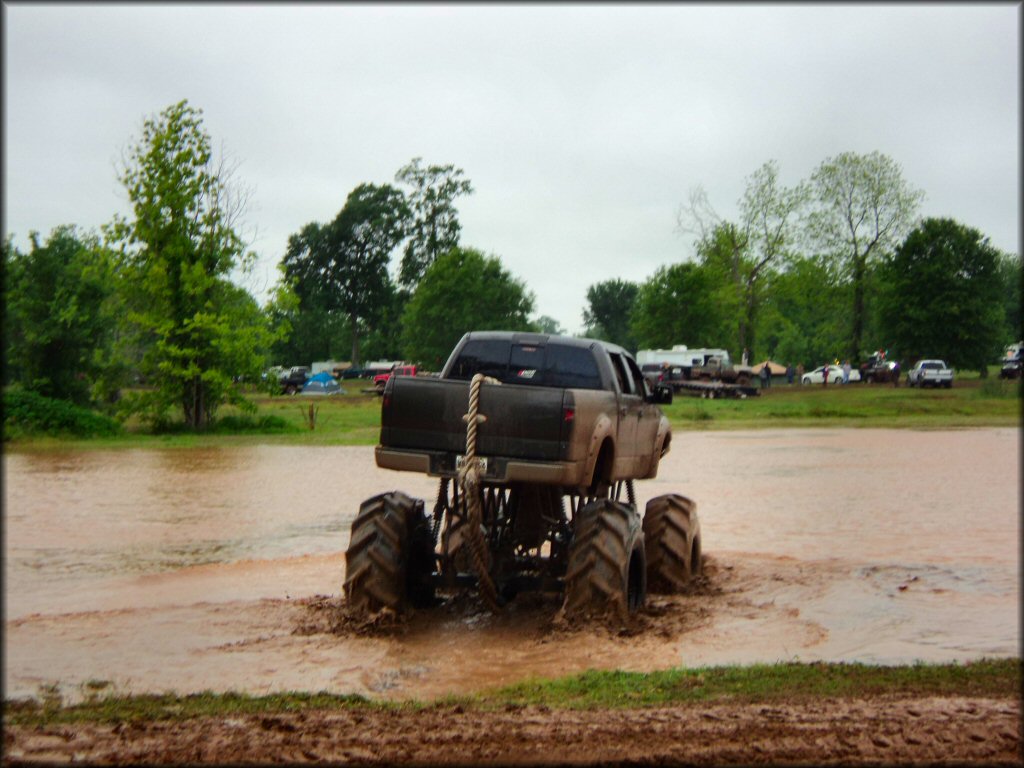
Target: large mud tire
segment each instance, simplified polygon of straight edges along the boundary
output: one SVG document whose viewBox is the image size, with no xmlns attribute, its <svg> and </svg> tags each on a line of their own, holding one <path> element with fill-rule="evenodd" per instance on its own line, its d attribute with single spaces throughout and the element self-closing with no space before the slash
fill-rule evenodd
<svg viewBox="0 0 1024 768">
<path fill-rule="evenodd" d="M 690 581 L 702 573 L 702 562 L 700 526 L 695 502 L 688 498 L 677 494 L 668 494 L 651 499 L 647 504 L 643 521 L 643 527 L 647 557 L 647 587 L 652 593 L 669 594 L 682 591 Z"/>
<path fill-rule="evenodd" d="M 442 535 L 443 549 L 447 556 L 447 561 L 454 572 L 452 575 L 474 571 L 469 539 L 471 532 L 468 517 L 464 516 L 451 515 L 448 519 L 446 526 Z"/>
<path fill-rule="evenodd" d="M 612 615 L 624 623 L 643 605 L 646 597 L 646 564 L 643 533 L 640 518 L 633 506 L 608 499 L 599 499 L 584 506 L 577 515 L 572 543 L 569 548 L 563 614 L 571 620 L 598 615 Z"/>
<path fill-rule="evenodd" d="M 429 578 L 434 566 L 434 553 L 429 520 L 424 513 L 423 502 L 398 491 L 375 496 L 363 502 L 352 526 L 349 546 L 346 552 L 346 571 L 344 591 L 348 607 L 357 613 L 372 614 L 386 608 L 398 613 L 409 607 L 422 607 L 433 602 L 433 587 Z"/>
</svg>

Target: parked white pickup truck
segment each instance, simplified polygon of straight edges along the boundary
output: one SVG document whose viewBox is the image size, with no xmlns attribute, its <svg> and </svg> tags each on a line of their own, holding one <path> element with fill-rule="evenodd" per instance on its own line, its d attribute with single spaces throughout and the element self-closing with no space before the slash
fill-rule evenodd
<svg viewBox="0 0 1024 768">
<path fill-rule="evenodd" d="M 922 387 L 926 386 L 951 388 L 953 384 L 954 372 L 942 360 L 930 359 L 925 359 L 917 362 L 908 373 L 907 378 L 908 385 Z"/>
</svg>

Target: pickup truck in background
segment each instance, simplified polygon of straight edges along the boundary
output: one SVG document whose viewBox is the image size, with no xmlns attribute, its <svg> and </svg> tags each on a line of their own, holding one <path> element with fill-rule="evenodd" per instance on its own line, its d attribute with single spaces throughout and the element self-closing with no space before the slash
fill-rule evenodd
<svg viewBox="0 0 1024 768">
<path fill-rule="evenodd" d="M 286 372 L 282 372 L 279 377 L 279 384 L 284 394 L 293 395 L 298 394 L 302 390 L 310 376 L 310 369 L 305 366 L 294 366 Z"/>
<path fill-rule="evenodd" d="M 639 511 L 632 481 L 655 476 L 671 442 L 670 424 L 657 405 L 672 401 L 672 388 L 661 384 L 651 390 L 634 358 L 623 348 L 597 340 L 528 333 L 485 331 L 468 333 L 459 341 L 438 377 L 390 376 L 382 396 L 380 441 L 375 451 L 377 467 L 425 474 L 440 479 L 432 513 L 422 501 L 395 490 L 364 500 L 353 524 L 346 556 L 345 597 L 349 611 L 369 615 L 437 604 L 437 592 L 474 587 L 494 611 L 523 591 L 561 593 L 566 619 L 611 611 L 625 624 L 644 602 L 646 591 L 678 592 L 701 573 L 700 530 L 695 502 L 676 493 L 655 496 Z"/>
<path fill-rule="evenodd" d="M 413 365 L 403 365 L 394 367 L 389 371 L 384 373 L 380 373 L 374 376 L 373 383 L 378 392 L 382 394 L 388 381 L 393 376 L 416 376 L 417 372 L 417 366 Z"/>
<path fill-rule="evenodd" d="M 751 366 L 733 365 L 730 359 L 726 356 L 709 356 L 703 365 L 691 367 L 690 378 L 698 380 L 717 381 L 745 386 L 757 379 L 758 373 Z"/>
<path fill-rule="evenodd" d="M 951 388 L 953 384 L 954 374 L 953 370 L 946 365 L 944 361 L 936 359 L 925 359 L 917 362 L 910 370 L 907 375 L 907 384 L 912 387 L 940 387 Z"/>
<path fill-rule="evenodd" d="M 866 362 L 859 366 L 860 376 L 861 381 L 868 383 L 887 383 L 892 382 L 895 377 L 895 361 L 887 360 L 882 352 L 876 352 L 871 355 Z"/>
<path fill-rule="evenodd" d="M 1018 349 L 1014 356 L 1003 358 L 999 376 L 1001 379 L 1016 379 L 1021 378 L 1024 367 L 1024 351 Z"/>
</svg>

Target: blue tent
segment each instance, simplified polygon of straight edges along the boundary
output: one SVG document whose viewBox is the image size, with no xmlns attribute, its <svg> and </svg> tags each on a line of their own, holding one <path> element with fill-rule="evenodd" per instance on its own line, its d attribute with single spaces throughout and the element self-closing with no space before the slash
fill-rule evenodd
<svg viewBox="0 0 1024 768">
<path fill-rule="evenodd" d="M 303 395 L 326 395 L 343 394 L 346 392 L 331 375 L 331 374 L 325 371 L 314 375 L 307 380 L 300 393 Z"/>
</svg>

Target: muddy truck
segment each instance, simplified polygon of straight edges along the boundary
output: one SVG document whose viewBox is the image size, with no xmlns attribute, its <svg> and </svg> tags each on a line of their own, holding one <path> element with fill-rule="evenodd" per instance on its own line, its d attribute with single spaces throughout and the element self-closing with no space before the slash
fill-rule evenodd
<svg viewBox="0 0 1024 768">
<path fill-rule="evenodd" d="M 752 367 L 743 365 L 733 365 L 728 357 L 716 356 L 711 356 L 701 365 L 691 367 L 690 378 L 695 380 L 712 381 L 720 381 L 725 383 L 746 386 L 757 380 L 758 374 Z"/>
<path fill-rule="evenodd" d="M 859 368 L 861 376 L 861 381 L 868 383 L 887 383 L 891 382 L 896 378 L 895 365 L 894 361 L 886 360 L 885 355 L 881 353 L 873 353 L 866 362 L 861 364 Z"/>
<path fill-rule="evenodd" d="M 568 619 L 597 613 L 624 621 L 644 603 L 647 591 L 677 592 L 701 572 L 700 529 L 695 502 L 676 493 L 650 499 L 641 515 L 637 508 L 633 481 L 656 476 L 660 460 L 670 449 L 671 430 L 658 405 L 672 402 L 670 387 L 649 388 L 634 359 L 621 347 L 591 339 L 496 331 L 468 333 L 459 341 L 438 377 L 390 377 L 382 398 L 380 442 L 374 452 L 378 467 L 438 477 L 438 491 L 431 508 L 398 490 L 364 500 L 352 527 L 343 588 L 350 611 L 368 616 L 387 608 L 395 612 L 436 604 L 443 594 L 475 589 L 494 611 L 524 592 L 558 593 Z"/>
</svg>

